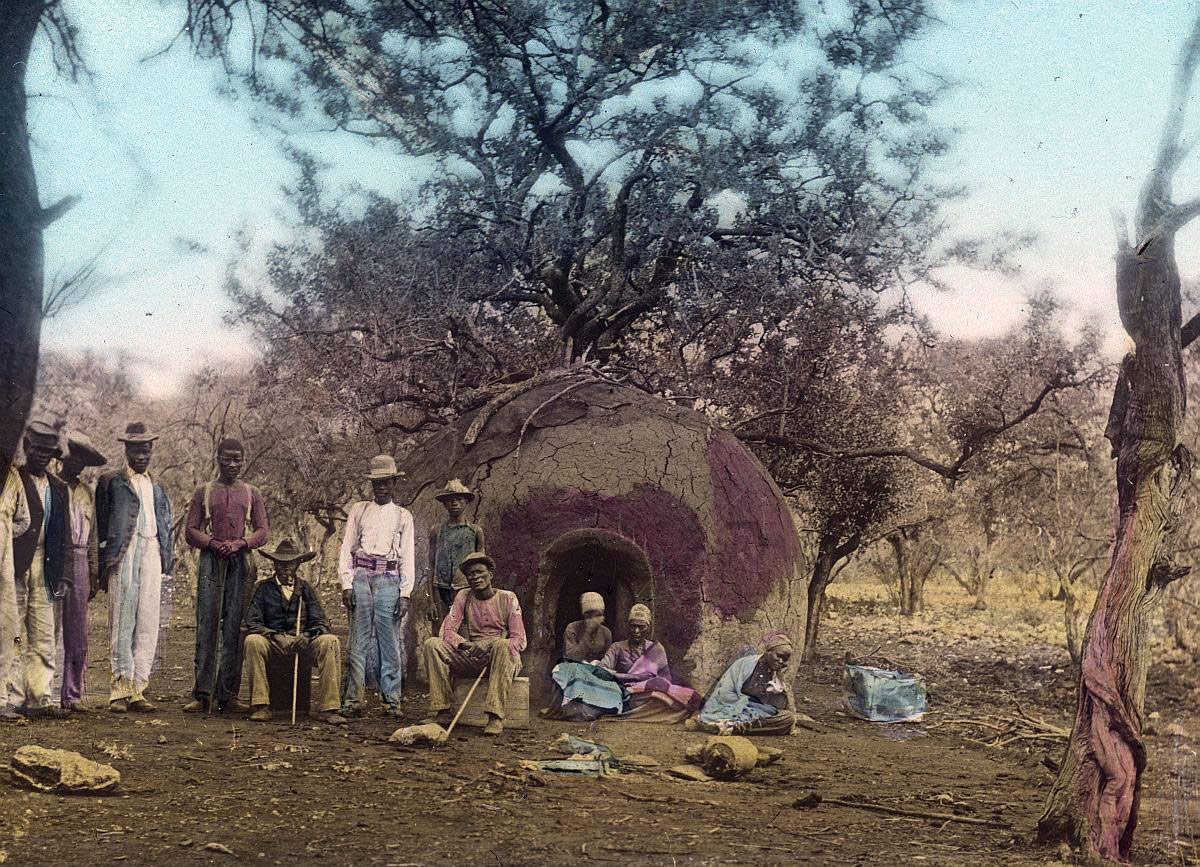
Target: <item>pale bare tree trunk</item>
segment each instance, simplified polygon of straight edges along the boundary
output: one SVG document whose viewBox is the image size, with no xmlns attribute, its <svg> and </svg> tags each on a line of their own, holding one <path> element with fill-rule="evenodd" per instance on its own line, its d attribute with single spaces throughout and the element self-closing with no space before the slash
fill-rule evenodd
<svg viewBox="0 0 1200 867">
<path fill-rule="evenodd" d="M 1061 769 L 1038 826 L 1039 840 L 1055 842 L 1065 840 L 1113 861 L 1127 861 L 1136 828 L 1142 776 L 1146 763 L 1142 721 L 1149 656 L 1149 614 L 1165 586 L 1188 571 L 1171 564 L 1169 542 L 1174 509 L 1191 467 L 1191 454 L 1176 441 L 1185 410 L 1182 345 L 1180 281 L 1174 251 L 1175 232 L 1200 213 L 1200 199 L 1177 206 L 1171 203 L 1171 180 L 1185 151 L 1179 145 L 1184 110 L 1200 52 L 1200 17 L 1196 18 L 1180 59 L 1170 112 L 1157 159 L 1140 197 L 1133 246 L 1122 236 L 1118 250 L 1117 297 L 1122 323 L 1136 346 L 1123 362 L 1106 433 L 1114 447 L 1118 499 L 1115 542 L 1083 642 L 1076 718 Z"/>
<path fill-rule="evenodd" d="M 16 0 L 5 5 L 0 33 L 0 470 L 6 470 L 20 439 L 32 401 L 36 378 L 42 306 L 43 258 L 42 233 L 45 216 L 40 205 L 30 149 L 26 115 L 25 73 L 30 49 L 45 4 L 39 0 Z"/>
</svg>

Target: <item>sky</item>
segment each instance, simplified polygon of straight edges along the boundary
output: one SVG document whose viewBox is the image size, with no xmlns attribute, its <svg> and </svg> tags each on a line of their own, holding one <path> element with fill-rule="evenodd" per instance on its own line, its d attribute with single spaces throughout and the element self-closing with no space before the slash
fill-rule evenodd
<svg viewBox="0 0 1200 867">
<path fill-rule="evenodd" d="M 285 142 L 310 150 L 331 165 L 329 179 L 336 185 L 364 184 L 400 196 L 414 185 L 413 163 L 359 139 L 292 124 L 285 130 L 256 124 L 254 103 L 222 95 L 223 74 L 215 61 L 193 57 L 184 43 L 154 58 L 182 26 L 181 3 L 134 0 L 68 0 L 93 77 L 75 84 L 56 76 L 46 44 L 36 45 L 27 76 L 35 162 L 43 203 L 76 193 L 83 201 L 45 232 L 48 282 L 98 253 L 103 282 L 84 303 L 44 323 L 43 346 L 48 350 L 123 353 L 146 394 L 167 396 L 199 365 L 249 366 L 255 354 L 252 334 L 225 325 L 225 276 L 243 235 L 258 248 L 287 237 L 292 216 L 283 188 L 296 177 L 284 153 Z M 945 179 L 964 185 L 971 194 L 946 213 L 954 233 L 982 237 L 1003 230 L 1036 232 L 1039 243 L 1021 257 L 1016 277 L 957 270 L 946 274 L 952 291 L 916 290 L 916 302 L 943 333 L 965 337 L 996 335 L 1020 320 L 1028 293 L 1052 285 L 1067 302 L 1071 324 L 1096 323 L 1109 335 L 1108 350 L 1115 355 L 1123 345 L 1113 297 L 1114 209 L 1132 216 L 1138 188 L 1151 162 L 1167 105 L 1173 62 L 1198 5 L 1184 0 L 984 0 L 939 6 L 942 22 L 911 56 L 911 63 L 956 79 L 958 87 L 933 112 L 934 121 L 957 130 L 956 146 L 944 165 Z M 1179 260 L 1183 277 L 1200 274 L 1200 229 L 1194 226 L 1179 233 Z M 1177 175 L 1176 197 L 1200 195 L 1200 154 Z M 1187 129 L 1200 134 L 1199 104 Z"/>
</svg>

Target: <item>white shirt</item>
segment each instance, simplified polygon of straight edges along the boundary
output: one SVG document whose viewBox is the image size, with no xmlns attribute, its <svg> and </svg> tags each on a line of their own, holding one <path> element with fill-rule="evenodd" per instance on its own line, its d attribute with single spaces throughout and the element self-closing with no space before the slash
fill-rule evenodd
<svg viewBox="0 0 1200 867">
<path fill-rule="evenodd" d="M 353 554 L 360 553 L 388 560 L 398 560 L 398 573 L 400 581 L 400 596 L 409 598 L 415 582 L 414 541 L 414 525 L 411 513 L 392 501 L 382 506 L 372 501 L 362 501 L 351 506 L 339 554 L 339 578 L 342 589 L 351 589 L 353 582 Z"/>
<path fill-rule="evenodd" d="M 153 485 L 148 475 L 130 472 L 130 480 L 139 499 L 139 512 L 137 530 L 138 534 L 144 538 L 157 538 L 157 527 L 154 503 Z"/>
<path fill-rule="evenodd" d="M 38 493 L 39 500 L 43 508 L 43 512 L 42 525 L 39 531 L 39 535 L 37 543 L 37 548 L 42 549 L 45 543 L 45 531 L 50 518 L 50 505 L 48 501 L 47 493 L 49 486 L 49 481 L 46 475 L 38 476 L 30 474 Z"/>
</svg>

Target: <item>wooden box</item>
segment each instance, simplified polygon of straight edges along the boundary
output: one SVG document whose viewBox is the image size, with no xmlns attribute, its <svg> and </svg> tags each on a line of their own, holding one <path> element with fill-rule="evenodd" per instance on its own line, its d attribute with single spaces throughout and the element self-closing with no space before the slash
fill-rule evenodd
<svg viewBox="0 0 1200 867">
<path fill-rule="evenodd" d="M 506 728 L 521 729 L 529 729 L 529 678 L 519 676 L 514 679 L 509 692 L 504 723 Z M 458 721 L 458 725 L 482 727 L 487 724 L 488 718 L 484 710 L 487 690 L 487 676 L 481 682 Z M 475 677 L 456 677 L 455 682 L 452 711 L 457 712 L 475 680 Z"/>
</svg>

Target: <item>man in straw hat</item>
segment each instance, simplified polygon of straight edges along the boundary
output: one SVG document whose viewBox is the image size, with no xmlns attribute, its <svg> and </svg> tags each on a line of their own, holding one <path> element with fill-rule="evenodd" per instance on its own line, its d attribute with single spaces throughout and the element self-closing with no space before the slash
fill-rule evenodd
<svg viewBox="0 0 1200 867">
<path fill-rule="evenodd" d="M 51 688 L 55 670 L 55 603 L 64 597 L 73 580 L 73 567 L 67 515 L 69 496 L 65 483 L 48 473 L 49 461 L 61 455 L 59 427 L 41 421 L 33 421 L 27 427 L 23 442 L 26 464 L 18 470 L 31 516 L 30 528 L 13 540 L 21 657 L 20 671 L 11 672 L 8 683 L 9 705 L 31 717 L 64 715 L 57 699 L 51 701 Z"/>
<path fill-rule="evenodd" d="M 23 534 L 30 526 L 31 521 L 23 484 L 16 466 L 10 466 L 6 474 L 0 478 L 0 721 L 17 721 L 22 718 L 9 704 L 8 684 L 13 676 L 18 662 L 19 621 L 12 544 L 14 536 Z"/>
<path fill-rule="evenodd" d="M 349 656 L 349 675 L 342 715 L 355 716 L 362 714 L 361 702 L 365 686 L 372 680 L 377 684 L 381 698 L 391 716 L 402 717 L 403 671 L 405 657 L 404 630 L 415 580 L 414 545 L 414 522 L 410 512 L 393 501 L 394 482 L 399 475 L 393 457 L 379 454 L 370 460 L 366 477 L 371 483 L 373 499 L 354 503 L 349 509 L 338 565 L 342 594 L 351 621 L 351 644 Z M 368 672 L 368 660 L 372 655 L 378 659 L 378 670 Z"/>
<path fill-rule="evenodd" d="M 80 478 L 85 468 L 102 466 L 108 461 L 82 432 L 69 431 L 67 435 L 67 451 L 61 460 L 61 476 L 69 492 L 69 530 L 74 581 L 64 597 L 56 604 L 55 637 L 57 651 L 55 679 L 62 708 L 71 711 L 81 711 L 85 687 L 88 651 L 88 603 L 98 590 L 99 575 L 98 556 L 98 541 L 95 516 L 95 496 L 90 486 Z"/>
<path fill-rule="evenodd" d="M 248 632 L 245 643 L 245 660 L 248 670 L 252 714 L 249 719 L 258 722 L 271 720 L 266 664 L 269 656 L 293 657 L 297 654 L 311 658 L 318 670 L 318 719 L 329 724 L 342 726 L 347 720 L 338 713 L 340 697 L 340 643 L 330 630 L 318 596 L 307 582 L 297 577 L 299 565 L 315 557 L 315 552 L 301 552 L 291 539 L 284 539 L 273 552 L 261 551 L 262 555 L 274 563 L 274 576 L 257 582 L 243 623 Z"/>
<path fill-rule="evenodd" d="M 451 674 L 475 675 L 488 668 L 488 688 L 484 709 L 489 719 L 483 731 L 486 736 L 502 734 L 509 690 L 521 667 L 520 653 L 526 648 L 526 636 L 519 602 L 515 593 L 493 587 L 494 561 L 487 554 L 474 553 L 467 556 L 460 565 L 470 587 L 458 592 L 438 633 L 423 644 L 430 686 L 430 708 L 434 715 L 432 721 L 444 726 L 450 721 L 452 700 Z M 464 625 L 466 630 L 465 636 L 458 631 Z"/>
<path fill-rule="evenodd" d="M 147 474 L 157 436 L 143 421 L 130 422 L 117 440 L 124 444 L 126 468 L 101 477 L 96 490 L 97 529 L 100 542 L 100 589 L 109 593 L 111 674 L 109 710 L 115 713 L 130 711 L 147 713 L 157 710 L 144 696 L 155 657 L 159 626 L 162 582 L 169 579 L 174 563 L 172 540 L 172 510 L 165 490 Z"/>
<path fill-rule="evenodd" d="M 245 601 L 253 589 L 250 552 L 266 543 L 269 530 L 265 501 L 258 489 L 239 479 L 244 461 L 244 450 L 239 439 L 225 438 L 218 444 L 216 457 L 218 470 L 217 479 L 200 486 L 194 492 L 185 525 L 185 536 L 189 545 L 200 550 L 197 580 L 195 678 L 191 701 L 183 707 L 184 712 L 205 712 L 212 698 L 221 710 L 246 710 L 238 702 L 242 664 L 242 646 L 240 632 Z M 220 660 L 215 659 L 220 644 Z M 210 696 L 215 683 L 216 695 Z"/>
<path fill-rule="evenodd" d="M 430 574 L 428 618 L 435 623 L 440 623 L 448 611 L 457 590 L 466 587 L 466 581 L 458 566 L 468 554 L 485 552 L 485 536 L 481 526 L 466 521 L 465 512 L 476 497 L 459 479 L 451 479 L 436 498 L 447 511 L 447 521 L 429 530 L 429 556 Z"/>
</svg>

